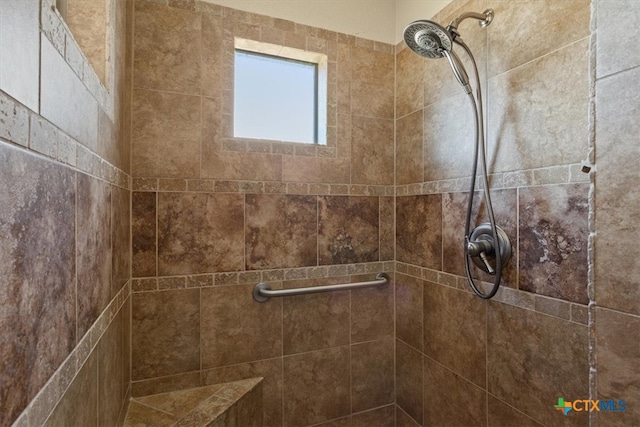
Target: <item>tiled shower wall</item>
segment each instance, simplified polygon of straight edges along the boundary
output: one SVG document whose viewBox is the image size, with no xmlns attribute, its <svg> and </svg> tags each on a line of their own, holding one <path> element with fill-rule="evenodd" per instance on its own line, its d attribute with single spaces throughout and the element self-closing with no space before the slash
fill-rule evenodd
<svg viewBox="0 0 640 427">
<path fill-rule="evenodd" d="M 434 19 L 446 24 L 465 11 L 495 10 L 495 20 L 484 30 L 474 20 L 464 21 L 458 29 L 476 57 L 483 82 L 488 161 L 496 222 L 508 233 L 514 253 L 506 269 L 501 291 L 489 303 L 471 293 L 464 277 L 464 223 L 473 150 L 473 121 L 471 105 L 445 60 L 425 60 L 399 44 L 396 56 L 396 213 L 397 221 L 396 262 L 396 389 L 399 421 L 410 425 L 587 425 L 589 415 L 584 412 L 565 417 L 553 407 L 559 397 L 569 400 L 590 398 L 590 367 L 594 367 L 589 302 L 593 300 L 593 278 L 589 269 L 590 226 L 589 205 L 590 175 L 581 171 L 583 160 L 589 166 L 592 139 L 590 119 L 591 85 L 590 2 L 586 0 L 546 1 L 476 0 L 453 2 Z M 480 191 L 473 216 L 474 225 L 487 221 Z M 606 424 L 621 414 L 603 412 Z M 606 317 L 610 325 L 621 319 Z M 480 275 L 479 279 L 491 281 L 491 277 Z"/>
<path fill-rule="evenodd" d="M 124 414 L 129 391 L 130 247 L 130 196 L 129 155 L 126 122 L 120 119 L 124 99 L 125 32 L 128 2 L 114 2 L 109 21 L 112 40 L 112 71 L 107 86 L 103 87 L 69 31 L 48 0 L 2 0 L 0 4 L 0 180 L 0 273 L 0 425 L 34 426 L 49 425 L 115 425 Z"/>
<path fill-rule="evenodd" d="M 135 2 L 132 166 L 133 184 L 132 210 L 133 238 L 132 395 L 136 395 L 258 376 L 264 377 L 264 425 L 304 426 L 335 420 L 370 426 L 371 419 L 394 422 L 394 342 L 393 287 L 276 299 L 261 304 L 252 300 L 252 286 L 264 280 L 276 288 L 308 286 L 372 279 L 379 271 L 393 272 L 394 246 L 394 61 L 393 46 L 200 2 L 140 1 Z M 234 36 L 323 53 L 328 56 L 328 134 L 326 146 L 233 138 L 233 60 Z"/>
</svg>

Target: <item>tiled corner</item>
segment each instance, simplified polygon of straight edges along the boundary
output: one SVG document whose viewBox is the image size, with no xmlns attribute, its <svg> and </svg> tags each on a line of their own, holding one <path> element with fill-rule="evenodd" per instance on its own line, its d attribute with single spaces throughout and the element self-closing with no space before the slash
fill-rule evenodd
<svg viewBox="0 0 640 427">
<path fill-rule="evenodd" d="M 424 171 L 424 161 L 422 156 L 423 132 L 423 110 L 421 109 L 397 120 L 396 127 L 396 185 L 415 183 L 419 183 L 423 181 Z"/>
<path fill-rule="evenodd" d="M 424 385 L 423 374 L 423 355 L 417 350 L 407 345 L 401 341 L 396 340 L 396 404 L 414 420 L 421 426 L 423 423 L 423 389 Z"/>
</svg>

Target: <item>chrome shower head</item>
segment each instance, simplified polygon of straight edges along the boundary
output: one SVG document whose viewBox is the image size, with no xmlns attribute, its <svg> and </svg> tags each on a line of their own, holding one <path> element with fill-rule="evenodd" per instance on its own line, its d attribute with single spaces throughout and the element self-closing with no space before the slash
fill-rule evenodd
<svg viewBox="0 0 640 427">
<path fill-rule="evenodd" d="M 439 58 L 445 56 L 443 51 L 451 51 L 453 42 L 450 34 L 445 28 L 434 22 L 426 20 L 421 20 L 410 23 L 404 30 L 404 39 L 408 47 L 413 51 L 422 56 L 430 58 Z"/>
<path fill-rule="evenodd" d="M 463 87 L 467 93 L 471 93 L 471 89 L 468 76 L 459 58 L 452 49 L 453 39 L 450 32 L 438 24 L 434 22 L 426 20 L 420 20 L 412 23 L 407 26 L 404 31 L 404 38 L 405 42 L 410 49 L 421 56 L 429 58 L 437 58 L 446 57 L 452 69 L 457 80 Z"/>
</svg>

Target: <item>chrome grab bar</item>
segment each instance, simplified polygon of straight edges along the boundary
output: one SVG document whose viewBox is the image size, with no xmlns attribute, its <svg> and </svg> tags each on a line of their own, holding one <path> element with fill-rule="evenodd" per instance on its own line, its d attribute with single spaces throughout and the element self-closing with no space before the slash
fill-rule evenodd
<svg viewBox="0 0 640 427">
<path fill-rule="evenodd" d="M 346 284 L 329 285 L 313 287 L 296 288 L 276 290 L 272 290 L 271 286 L 267 283 L 260 283 L 255 286 L 253 290 L 253 298 L 258 302 L 266 302 L 272 297 L 292 296 L 316 293 L 351 290 L 380 286 L 378 287 L 386 286 L 390 281 L 389 277 L 386 273 L 382 272 L 376 276 L 376 280 L 371 281 Z"/>
</svg>

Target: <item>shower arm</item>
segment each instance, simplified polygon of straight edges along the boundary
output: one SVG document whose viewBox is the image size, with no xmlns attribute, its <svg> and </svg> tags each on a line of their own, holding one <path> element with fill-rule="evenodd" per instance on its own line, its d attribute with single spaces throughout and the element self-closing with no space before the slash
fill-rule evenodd
<svg viewBox="0 0 640 427">
<path fill-rule="evenodd" d="M 486 9 L 483 13 L 471 12 L 466 12 L 459 16 L 450 23 L 446 28 L 451 34 L 453 40 L 460 35 L 457 30 L 458 27 L 462 21 L 469 18 L 478 20 L 480 28 L 485 28 L 492 22 L 494 15 L 493 9 Z"/>
</svg>

